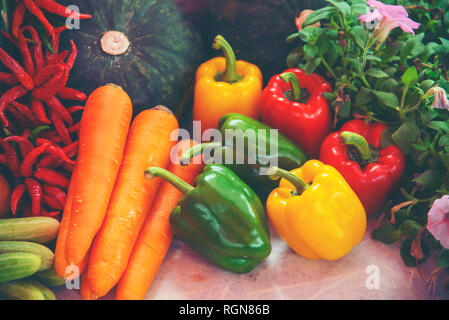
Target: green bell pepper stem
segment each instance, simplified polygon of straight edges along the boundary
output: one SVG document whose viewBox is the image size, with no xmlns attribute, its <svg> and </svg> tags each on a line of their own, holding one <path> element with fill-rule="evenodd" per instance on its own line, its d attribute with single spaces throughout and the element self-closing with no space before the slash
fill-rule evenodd
<svg viewBox="0 0 449 320">
<path fill-rule="evenodd" d="M 198 156 L 196 155 L 202 154 L 205 149 L 215 149 L 223 146 L 221 142 L 211 142 L 209 143 L 204 143 L 195 145 L 186 151 L 182 154 L 180 160 L 181 164 L 183 164 L 187 165 L 193 157 Z"/>
<path fill-rule="evenodd" d="M 172 173 L 164 169 L 157 167 L 149 167 L 145 172 L 145 177 L 150 180 L 156 178 L 154 177 L 159 177 L 167 181 L 177 188 L 180 191 L 184 194 L 185 194 L 195 189 L 194 188 L 194 187 L 184 181 Z"/>
<path fill-rule="evenodd" d="M 271 179 L 276 180 L 280 178 L 284 178 L 285 179 L 292 184 L 296 189 L 297 196 L 303 193 L 303 192 L 310 186 L 301 179 L 288 171 L 274 166 L 274 167 L 269 168 L 267 172 L 268 175 Z"/>
<path fill-rule="evenodd" d="M 232 83 L 238 82 L 241 78 L 237 72 L 236 61 L 236 57 L 233 49 L 224 37 L 220 35 L 217 35 L 212 46 L 216 50 L 222 50 L 224 54 L 226 61 L 226 68 L 224 72 L 218 75 L 218 80 L 225 82 Z"/>
<path fill-rule="evenodd" d="M 291 85 L 293 100 L 296 101 L 300 101 L 301 99 L 301 89 L 299 81 L 295 74 L 291 72 L 287 72 L 280 75 L 280 76 L 284 82 L 290 83 Z"/>
<path fill-rule="evenodd" d="M 343 143 L 347 145 L 351 145 L 357 148 L 359 151 L 363 159 L 367 161 L 371 159 L 372 155 L 372 152 L 370 147 L 368 143 L 364 137 L 356 133 L 347 131 L 343 131 L 345 132 L 340 133 L 340 138 L 342 139 Z"/>
</svg>

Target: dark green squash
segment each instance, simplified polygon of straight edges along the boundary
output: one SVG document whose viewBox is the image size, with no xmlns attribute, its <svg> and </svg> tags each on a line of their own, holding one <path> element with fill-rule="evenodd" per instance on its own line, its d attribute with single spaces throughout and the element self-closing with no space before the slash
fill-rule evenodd
<svg viewBox="0 0 449 320">
<path fill-rule="evenodd" d="M 110 83 L 120 85 L 132 98 L 135 112 L 161 103 L 174 111 L 184 99 L 194 81 L 196 69 L 202 61 L 203 47 L 199 34 L 184 18 L 175 4 L 170 0 L 65 0 L 60 2 L 66 5 L 74 4 L 79 6 L 81 12 L 91 14 L 93 19 L 80 21 L 79 31 L 74 29 L 63 33 L 62 44 L 67 47 L 70 38 L 74 40 L 78 48 L 78 56 L 74 68 L 71 73 L 70 85 L 89 94 L 97 87 Z M 112 54 L 113 42 L 118 39 L 116 55 Z M 107 38 L 112 41 L 108 43 Z M 130 42 L 128 47 L 126 41 Z"/>
<path fill-rule="evenodd" d="M 227 39 L 236 51 L 238 59 L 246 60 L 259 66 L 263 71 L 265 83 L 272 75 L 282 72 L 286 67 L 286 57 L 298 44 L 286 44 L 286 37 L 297 31 L 294 19 L 303 9 L 319 9 L 328 3 L 324 0 L 210 0 L 209 9 L 209 24 L 204 32 L 205 43 L 211 43 L 216 34 L 221 34 Z"/>
</svg>

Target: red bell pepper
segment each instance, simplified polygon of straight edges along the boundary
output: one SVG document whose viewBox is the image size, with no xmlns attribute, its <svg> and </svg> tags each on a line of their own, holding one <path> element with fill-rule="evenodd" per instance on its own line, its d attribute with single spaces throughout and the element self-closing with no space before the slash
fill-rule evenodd
<svg viewBox="0 0 449 320">
<path fill-rule="evenodd" d="M 316 74 L 307 75 L 303 70 L 296 68 L 285 70 L 283 74 L 274 76 L 262 93 L 260 111 L 263 122 L 272 127 L 278 129 L 283 134 L 287 136 L 306 152 L 312 158 L 318 157 L 321 144 L 326 137 L 332 130 L 332 122 L 331 113 L 328 100 L 321 95 L 325 92 L 331 92 L 332 88 L 330 84 L 322 77 Z M 308 97 L 302 97 L 303 93 L 308 93 Z"/>
<path fill-rule="evenodd" d="M 325 139 L 321 147 L 320 156 L 321 161 L 336 168 L 349 184 L 358 196 L 366 210 L 367 214 L 372 214 L 378 212 L 386 202 L 390 193 L 399 182 L 404 171 L 405 163 L 405 156 L 397 146 L 393 145 L 381 149 L 381 140 L 382 132 L 388 127 L 379 123 L 366 123 L 362 120 L 351 120 L 344 125 L 339 132 L 332 133 Z"/>
</svg>

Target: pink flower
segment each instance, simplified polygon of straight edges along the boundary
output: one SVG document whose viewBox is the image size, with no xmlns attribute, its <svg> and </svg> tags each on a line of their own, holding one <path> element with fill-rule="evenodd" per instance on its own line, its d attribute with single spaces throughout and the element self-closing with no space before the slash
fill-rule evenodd
<svg viewBox="0 0 449 320">
<path fill-rule="evenodd" d="M 449 249 L 449 195 L 442 196 L 442 198 L 435 200 L 432 207 L 428 213 L 428 221 L 427 228 L 430 233 L 435 237 L 435 239 L 439 240 L 442 246 Z"/>
<path fill-rule="evenodd" d="M 376 8 L 376 9 L 364 15 L 359 15 L 359 20 L 366 23 L 378 22 L 374 35 L 378 40 L 380 42 L 384 42 L 392 30 L 399 27 L 405 32 L 415 34 L 414 30 L 419 28 L 420 24 L 408 18 L 408 13 L 403 6 L 395 5 L 387 5 L 375 0 L 368 0 L 367 4 L 372 7 Z"/>
<path fill-rule="evenodd" d="M 443 109 L 449 110 L 449 102 L 446 91 L 443 89 L 439 87 L 435 87 L 434 89 L 433 87 L 434 101 L 432 107 L 432 108 Z"/>
</svg>

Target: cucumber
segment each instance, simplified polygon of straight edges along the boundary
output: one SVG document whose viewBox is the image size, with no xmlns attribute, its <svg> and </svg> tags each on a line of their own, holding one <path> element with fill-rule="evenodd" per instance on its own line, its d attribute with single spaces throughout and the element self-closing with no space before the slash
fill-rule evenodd
<svg viewBox="0 0 449 320">
<path fill-rule="evenodd" d="M 61 286 L 65 284 L 66 280 L 62 278 L 55 272 L 54 268 L 45 271 L 37 272 L 37 273 L 33 275 L 33 278 L 42 283 L 45 285 L 52 287 L 56 287 Z"/>
<path fill-rule="evenodd" d="M 35 243 L 31 242 L 21 241 L 0 241 L 0 254 L 18 252 L 23 252 L 32 253 L 38 255 L 41 259 L 41 268 L 37 271 L 42 271 L 47 270 L 53 267 L 55 257 L 53 252 L 48 248 L 40 244 Z"/>
<path fill-rule="evenodd" d="M 9 282 L 0 284 L 0 296 L 5 299 L 12 300 L 45 300 L 45 297 L 43 293 L 40 288 L 26 281 L 22 280 L 17 280 Z"/>
<path fill-rule="evenodd" d="M 25 278 L 35 273 L 40 269 L 41 265 L 41 259 L 39 256 L 32 253 L 19 253 L 10 253 L 0 254 L 0 283 Z"/>
<path fill-rule="evenodd" d="M 46 300 L 56 300 L 56 296 L 55 295 L 50 289 L 38 282 L 33 280 L 28 280 L 27 282 L 36 287 L 39 288 L 45 299 Z"/>
<path fill-rule="evenodd" d="M 0 241 L 18 241 L 18 240 L 35 242 L 40 243 L 46 243 L 56 238 L 59 228 L 59 222 L 55 219 L 48 217 L 29 217 L 27 218 L 0 219 Z"/>
</svg>

